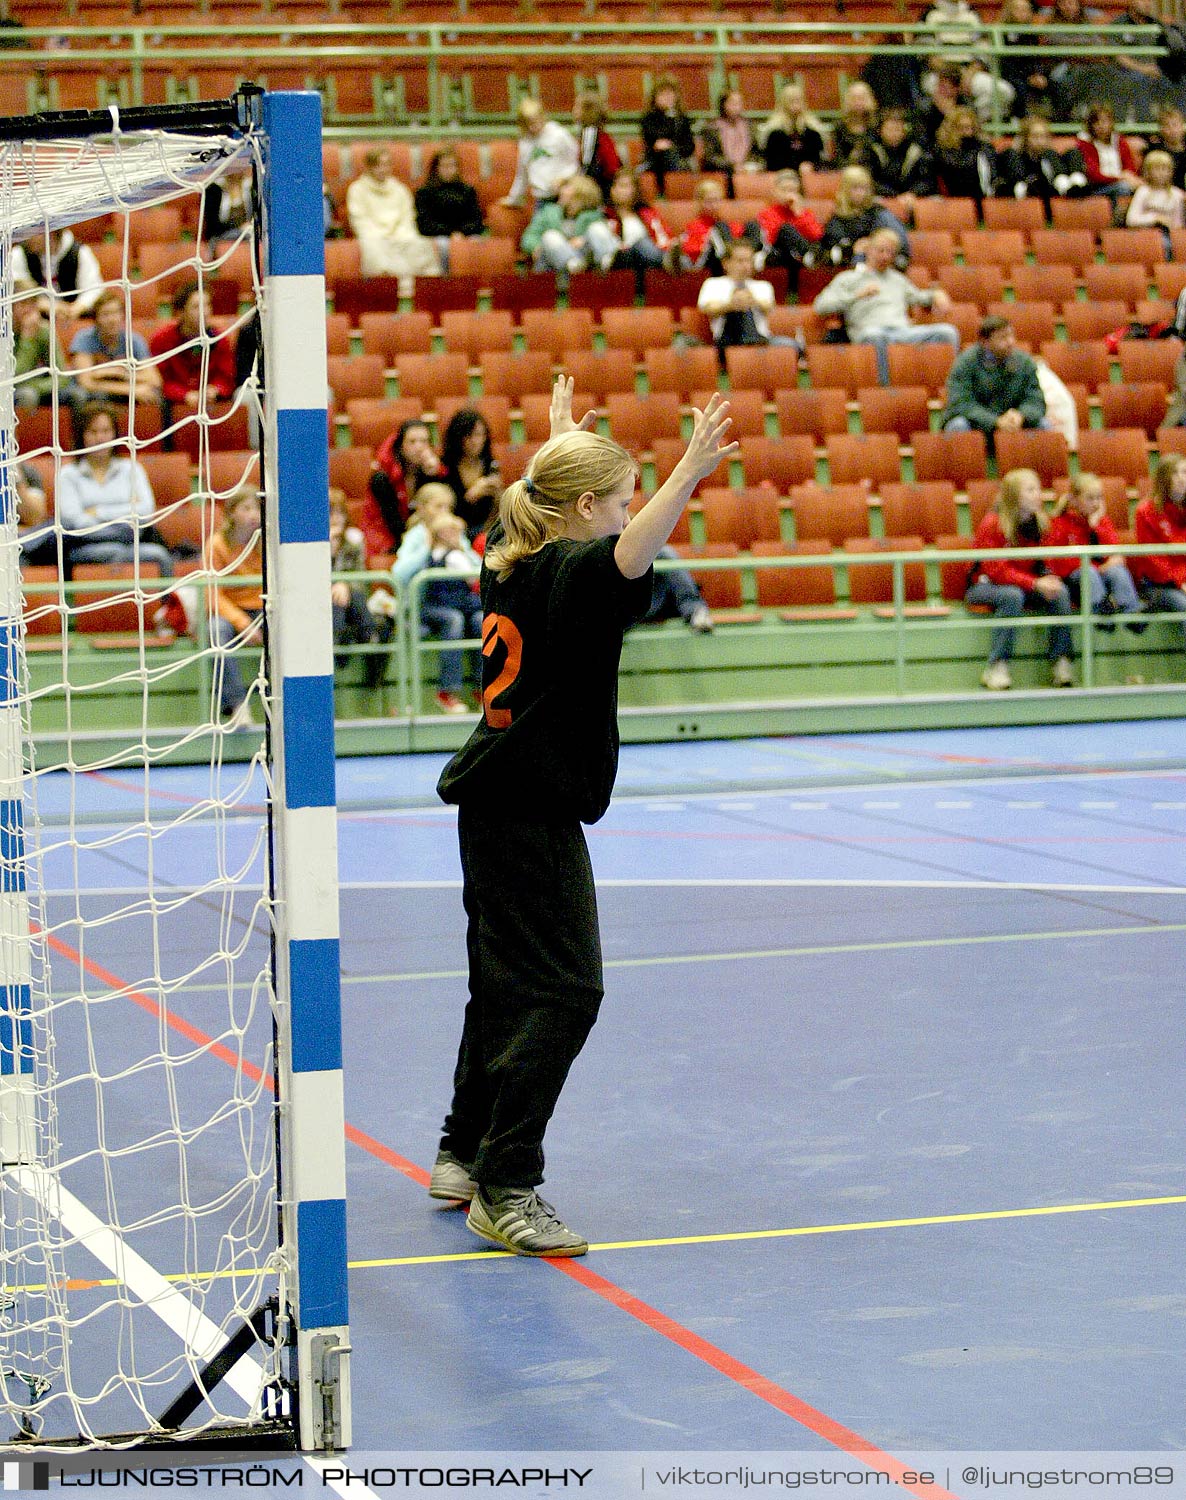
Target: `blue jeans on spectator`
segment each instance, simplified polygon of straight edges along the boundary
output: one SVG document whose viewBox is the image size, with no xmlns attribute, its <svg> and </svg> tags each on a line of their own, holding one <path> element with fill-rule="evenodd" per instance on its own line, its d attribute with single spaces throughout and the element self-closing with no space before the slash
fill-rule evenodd
<svg viewBox="0 0 1186 1500">
<path fill-rule="evenodd" d="M 888 350 L 889 344 L 922 344 L 947 343 L 958 352 L 960 345 L 960 335 L 958 329 L 951 325 L 943 323 L 925 324 L 920 323 L 868 333 L 856 342 L 871 345 L 875 351 L 877 362 L 879 383 L 884 386 L 890 385 Z"/>
<path fill-rule="evenodd" d="M 593 221 L 585 228 L 582 245 L 574 246 L 561 230 L 549 229 L 544 232 L 535 255 L 536 268 L 540 270 L 567 271 L 585 269 L 588 265 L 608 269 L 617 253 L 618 241 L 608 223 L 604 221 Z"/>
<path fill-rule="evenodd" d="M 240 633 L 232 622 L 219 613 L 210 619 L 210 637 L 214 652 L 214 679 L 219 701 L 220 712 L 225 716 L 234 713 L 246 700 L 247 691 L 239 658 L 232 645 Z M 257 621 L 262 617 L 259 612 L 252 617 Z"/>
<path fill-rule="evenodd" d="M 966 417 L 956 416 L 949 419 L 944 425 L 942 431 L 947 432 L 964 432 L 974 430 L 972 424 Z M 1032 430 L 1052 430 L 1052 424 L 1048 418 L 1044 417 L 1034 424 Z M 985 435 L 991 448 L 995 434 L 986 431 Z"/>
<path fill-rule="evenodd" d="M 1026 608 L 1044 615 L 1070 616 L 1073 610 L 1069 591 L 1064 583 L 1058 595 L 1049 600 L 1036 591 L 1028 591 L 1016 585 L 997 585 L 982 574 L 966 593 L 965 602 L 971 605 L 987 605 L 998 619 L 1019 618 Z M 1015 641 L 1015 626 L 1000 625 L 991 630 L 989 664 L 1012 659 Z M 1058 624 L 1050 628 L 1047 655 L 1052 662 L 1064 657 L 1070 659 L 1073 653 L 1070 625 Z"/>
<path fill-rule="evenodd" d="M 1094 614 L 1136 614 L 1141 612 L 1142 606 L 1132 575 L 1124 564 L 1103 569 L 1087 564 L 1090 592 L 1090 607 Z M 1082 568 L 1075 570 L 1066 580 L 1073 604 L 1079 606 Z M 1146 627 L 1142 624 L 1129 627 L 1140 632 Z M 1102 627 L 1111 630 L 1112 626 Z"/>
<path fill-rule="evenodd" d="M 422 634 L 450 641 L 481 637 L 482 607 L 475 595 L 473 606 L 463 609 L 426 603 L 422 603 L 420 612 Z M 438 692 L 458 694 L 461 690 L 463 681 L 463 653 L 458 650 L 444 650 L 439 653 Z"/>
<path fill-rule="evenodd" d="M 1183 616 L 1178 627 L 1182 635 L 1184 648 L 1186 645 L 1186 591 L 1171 585 L 1158 585 L 1142 580 L 1141 593 L 1147 610 L 1151 613 L 1173 613 Z"/>
<path fill-rule="evenodd" d="M 67 554 L 68 564 L 71 569 L 79 564 L 132 564 L 138 556 L 141 565 L 157 565 L 160 577 L 172 577 L 174 573 L 174 561 L 168 549 L 159 543 L 141 542 L 137 545 L 130 543 L 111 541 L 94 541 L 90 542 L 67 539 Z"/>
</svg>

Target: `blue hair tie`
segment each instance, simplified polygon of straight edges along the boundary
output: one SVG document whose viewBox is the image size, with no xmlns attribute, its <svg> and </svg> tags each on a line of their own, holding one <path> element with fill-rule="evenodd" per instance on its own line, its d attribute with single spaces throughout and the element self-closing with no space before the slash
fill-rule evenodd
<svg viewBox="0 0 1186 1500">
<path fill-rule="evenodd" d="M 535 495 L 535 485 L 533 479 L 529 476 L 525 476 L 523 480 L 525 491 L 530 496 Z"/>
</svg>

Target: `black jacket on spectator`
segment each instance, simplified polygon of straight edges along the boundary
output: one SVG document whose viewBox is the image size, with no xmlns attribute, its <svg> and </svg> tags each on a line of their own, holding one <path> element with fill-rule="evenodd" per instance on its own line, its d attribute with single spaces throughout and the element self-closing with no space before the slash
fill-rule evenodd
<svg viewBox="0 0 1186 1500">
<path fill-rule="evenodd" d="M 850 215 L 833 214 L 827 221 L 822 238 L 814 249 L 814 264 L 821 265 L 852 266 L 855 244 L 880 228 L 887 227 L 893 228 L 897 221 L 883 206 L 875 204 L 858 214 Z M 909 263 L 909 247 L 907 238 L 893 264 L 898 269 L 903 271 Z M 895 231 L 902 238 L 900 226 Z"/>
<path fill-rule="evenodd" d="M 417 224 L 420 234 L 429 237 L 445 237 L 455 233 L 467 236 L 481 235 L 486 227 L 476 189 L 461 180 L 447 181 L 439 180 L 424 183 L 415 193 L 415 209 Z"/>
<path fill-rule="evenodd" d="M 1167 152 L 1173 160 L 1174 166 L 1172 182 L 1176 186 L 1186 188 L 1186 148 L 1175 151 L 1164 143 L 1159 133 L 1155 133 L 1148 141 L 1147 151 L 1158 150 Z"/>
<path fill-rule="evenodd" d="M 940 190 L 948 197 L 972 198 L 978 201 L 994 194 L 996 159 L 994 150 L 983 141 L 969 140 L 955 148 L 936 147 L 934 158 L 936 176 Z"/>
<path fill-rule="evenodd" d="M 778 129 L 772 130 L 766 137 L 761 149 L 767 171 L 779 171 L 787 169 L 799 170 L 805 161 L 817 167 L 823 162 L 825 147 L 823 137 L 812 128 L 807 127 L 794 134 Z"/>
<path fill-rule="evenodd" d="M 918 196 L 931 196 L 937 191 L 933 155 L 921 143 L 908 138 L 892 149 L 875 136 L 869 140 L 862 150 L 854 159 L 855 163 L 865 167 L 873 177 L 876 192 L 882 196 L 891 198 L 908 193 Z"/>
<path fill-rule="evenodd" d="M 1074 147 L 1063 153 L 1049 148 L 1036 155 L 1014 148 L 1009 148 L 998 153 L 996 164 L 996 195 L 1002 197 L 1036 197 L 1048 204 L 1055 197 L 1076 196 L 1086 191 L 1087 181 L 1080 153 Z M 1024 192 L 1017 191 L 1024 186 Z"/>
<path fill-rule="evenodd" d="M 862 161 L 861 154 L 869 142 L 876 138 L 876 128 L 872 124 L 866 132 L 853 133 L 842 121 L 838 121 L 833 130 L 833 155 L 832 164 L 836 169 Z"/>
<path fill-rule="evenodd" d="M 871 57 L 860 73 L 860 79 L 869 85 L 881 109 L 902 108 L 913 114 L 926 107 L 927 99 L 922 83 L 924 68 L 921 57 L 907 54 L 882 54 Z M 902 37 L 886 34 L 881 38 L 885 43 L 900 42 Z"/>
<path fill-rule="evenodd" d="M 643 139 L 645 160 L 649 163 L 662 166 L 666 170 L 678 170 L 682 161 L 690 162 L 694 158 L 695 146 L 693 130 L 689 118 L 681 112 L 673 116 L 659 109 L 652 109 L 644 113 L 640 121 L 640 131 Z M 656 151 L 655 142 L 661 139 L 670 139 L 674 145 L 674 151 Z"/>
</svg>

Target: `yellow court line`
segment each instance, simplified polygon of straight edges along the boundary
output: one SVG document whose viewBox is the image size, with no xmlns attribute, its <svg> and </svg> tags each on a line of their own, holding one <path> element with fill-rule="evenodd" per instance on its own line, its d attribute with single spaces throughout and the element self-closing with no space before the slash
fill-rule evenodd
<svg viewBox="0 0 1186 1500">
<path fill-rule="evenodd" d="M 827 1225 L 710 1234 L 590 1244 L 590 1252 L 682 1246 L 777 1239 L 851 1232 L 1093 1212 L 1153 1206 L 1186 1204 L 1186 1195 L 978 1212 Z M 510 1252 L 491 1249 L 432 1255 L 354 1260 L 348 1262 L 350 1270 L 453 1263 L 498 1258 L 513 1258 Z M 240 1269 L 203 1275 L 190 1272 L 169 1274 L 162 1279 L 173 1282 L 192 1282 L 196 1287 L 213 1280 L 252 1275 Z M 79 1283 L 86 1288 L 113 1288 L 125 1284 L 117 1278 L 102 1278 Z M 45 1285 L 21 1287 L 26 1293 L 45 1292 Z"/>
<path fill-rule="evenodd" d="M 823 945 L 697 954 L 675 954 L 604 960 L 604 968 L 611 969 L 677 964 L 708 963 L 922 949 L 1021 942 L 1186 932 L 1186 923 L 1155 924 L 998 934 L 973 935 L 863 943 Z M 360 982 L 418 982 L 466 978 L 467 970 L 424 971 L 358 977 Z"/>
<path fill-rule="evenodd" d="M 1081 1213 L 1186 1203 L 1186 1195 L 992 1211 L 815 1226 L 722 1233 L 590 1244 L 591 1252 L 764 1240 L 840 1233 Z M 510 1252 L 477 1251 L 450 1254 L 351 1261 L 350 1266 L 354 1269 L 434 1264 L 490 1258 L 490 1254 L 510 1256 Z"/>
</svg>

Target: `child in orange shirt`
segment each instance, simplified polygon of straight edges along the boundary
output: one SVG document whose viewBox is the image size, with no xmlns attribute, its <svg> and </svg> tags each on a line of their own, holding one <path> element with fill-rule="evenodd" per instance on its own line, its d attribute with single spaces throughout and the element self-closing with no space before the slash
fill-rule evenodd
<svg viewBox="0 0 1186 1500">
<path fill-rule="evenodd" d="M 235 731 L 249 729 L 252 723 L 247 690 L 235 648 L 262 642 L 263 598 L 262 581 L 235 583 L 236 577 L 262 579 L 263 567 L 260 497 L 255 489 L 243 488 L 232 495 L 225 505 L 223 525 L 208 544 L 207 567 L 218 581 L 212 583 L 209 602 L 211 643 L 215 651 L 215 676 L 224 730 Z"/>
</svg>

